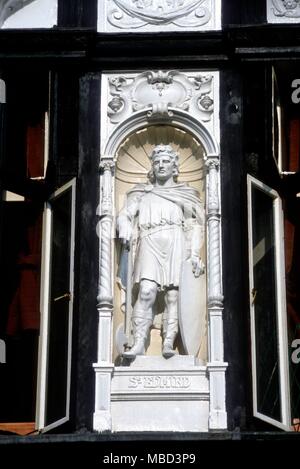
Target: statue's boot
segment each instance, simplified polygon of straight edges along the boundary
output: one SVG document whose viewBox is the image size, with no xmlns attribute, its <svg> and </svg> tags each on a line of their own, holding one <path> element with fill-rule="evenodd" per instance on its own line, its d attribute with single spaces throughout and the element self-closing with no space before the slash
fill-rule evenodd
<svg viewBox="0 0 300 469">
<path fill-rule="evenodd" d="M 131 349 L 123 353 L 123 357 L 131 359 L 135 358 L 138 355 L 145 355 L 145 345 L 151 325 L 152 325 L 152 319 L 147 318 L 139 316 L 133 316 L 132 319 L 133 330 L 134 344 Z"/>
<path fill-rule="evenodd" d="M 169 358 L 176 354 L 175 350 L 174 349 L 174 342 L 178 332 L 178 320 L 176 319 L 168 319 L 163 321 L 163 347 L 162 354 L 165 358 Z"/>
</svg>

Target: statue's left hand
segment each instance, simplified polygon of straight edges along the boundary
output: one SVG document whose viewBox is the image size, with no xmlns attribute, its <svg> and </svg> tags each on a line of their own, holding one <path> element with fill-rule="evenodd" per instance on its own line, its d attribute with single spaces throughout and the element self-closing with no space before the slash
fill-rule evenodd
<svg viewBox="0 0 300 469">
<path fill-rule="evenodd" d="M 192 268 L 194 275 L 196 278 L 205 273 L 205 266 L 200 257 L 196 256 L 192 256 L 191 260 L 192 262 Z"/>
</svg>

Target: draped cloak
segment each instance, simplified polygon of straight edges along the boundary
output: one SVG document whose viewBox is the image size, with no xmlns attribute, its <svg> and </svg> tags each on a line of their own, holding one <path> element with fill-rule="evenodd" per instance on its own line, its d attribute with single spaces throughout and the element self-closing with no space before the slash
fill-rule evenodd
<svg viewBox="0 0 300 469">
<path fill-rule="evenodd" d="M 200 255 L 200 249 L 203 238 L 204 221 L 203 208 L 198 192 L 194 188 L 182 183 L 171 186 L 154 186 L 150 184 L 139 184 L 127 193 L 127 201 L 119 215 L 119 237 L 126 237 L 126 233 L 122 233 L 123 226 L 130 225 L 129 232 L 134 225 L 134 231 L 137 243 L 132 280 L 133 284 L 138 284 L 143 278 L 156 282 L 160 290 L 172 287 L 179 287 L 181 267 L 182 261 L 191 254 L 192 234 L 195 226 L 199 226 L 201 234 L 196 241 L 198 245 L 196 255 Z"/>
</svg>

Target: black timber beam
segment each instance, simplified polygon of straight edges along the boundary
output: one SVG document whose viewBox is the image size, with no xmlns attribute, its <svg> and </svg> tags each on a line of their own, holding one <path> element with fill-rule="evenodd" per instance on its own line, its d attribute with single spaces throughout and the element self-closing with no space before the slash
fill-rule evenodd
<svg viewBox="0 0 300 469">
<path fill-rule="evenodd" d="M 103 63 L 109 67 L 117 62 L 119 67 L 135 67 L 144 66 L 150 63 L 158 64 L 161 62 L 171 64 L 176 67 L 179 61 L 183 64 L 195 62 L 213 62 L 217 63 L 227 61 L 226 40 L 222 31 L 205 33 L 179 33 L 172 34 L 168 33 L 150 34 L 126 34 L 112 35 L 98 34 L 95 49 L 92 55 L 92 61 L 95 63 Z"/>
<path fill-rule="evenodd" d="M 227 28 L 224 32 L 231 47 L 232 53 L 237 59 L 248 58 L 262 58 L 264 59 L 300 57 L 300 29 L 298 24 L 290 24 L 286 25 L 276 24 L 269 24 L 256 26 L 250 25 Z"/>
<path fill-rule="evenodd" d="M 102 68 L 110 67 L 112 63 L 126 66 L 130 63 L 134 66 L 138 63 L 142 64 L 148 62 L 159 62 L 163 60 L 177 64 L 179 60 L 183 61 L 199 59 L 205 61 L 222 61 L 227 60 L 226 47 L 226 41 L 222 32 L 172 34 L 168 33 L 152 34 L 120 34 L 116 35 L 98 34 L 91 29 L 69 29 L 56 28 L 49 30 L 5 30 L 0 31 L 0 65 L 5 64 L 11 65 L 17 60 L 27 60 L 46 63 L 53 61 L 57 63 L 65 62 L 90 66 L 95 65 Z"/>
<path fill-rule="evenodd" d="M 59 0 L 58 5 L 58 26 L 63 27 L 74 27 L 72 28 L 81 27 L 87 27 L 96 28 L 97 24 L 97 0 Z"/>
<path fill-rule="evenodd" d="M 228 25 L 249 24 L 261 24 L 266 23 L 267 12 L 266 9 L 266 2 L 261 0 L 242 1 L 240 0 L 228 0 L 222 2 L 222 23 L 224 27 Z"/>
<path fill-rule="evenodd" d="M 38 62 L 42 61 L 47 62 L 53 59 L 57 61 L 62 60 L 67 61 L 80 59 L 81 63 L 90 48 L 91 39 L 95 34 L 89 30 L 72 30 L 55 28 L 48 30 L 43 29 L 27 30 L 4 30 L 0 31 L 0 67 L 7 63 L 9 64 L 16 63 L 16 61 L 28 60 Z"/>
<path fill-rule="evenodd" d="M 124 68 L 131 69 L 149 66 L 155 67 L 162 63 L 172 67 L 177 67 L 179 62 L 182 66 L 211 67 L 221 67 L 224 63 L 240 61 L 246 58 L 270 60 L 275 59 L 300 58 L 300 30 L 299 25 L 264 25 L 227 26 L 223 31 L 213 31 L 193 33 L 143 33 L 99 34 L 92 28 L 65 28 L 59 27 L 48 30 L 0 30 L 0 67 L 14 67 L 30 63 L 49 67 L 74 65 L 90 71 L 107 69 Z"/>
</svg>

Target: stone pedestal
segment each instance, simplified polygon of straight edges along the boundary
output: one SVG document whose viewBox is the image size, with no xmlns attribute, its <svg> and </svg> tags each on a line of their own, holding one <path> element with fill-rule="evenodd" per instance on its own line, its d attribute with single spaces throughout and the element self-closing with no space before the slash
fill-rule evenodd
<svg viewBox="0 0 300 469">
<path fill-rule="evenodd" d="M 175 356 L 167 360 L 162 357 L 154 357 L 140 356 L 127 367 L 115 367 L 112 378 L 111 389 L 111 401 L 112 431 L 165 431 L 188 432 L 207 432 L 209 416 L 209 386 L 206 367 L 198 364 L 194 356 Z"/>
</svg>

